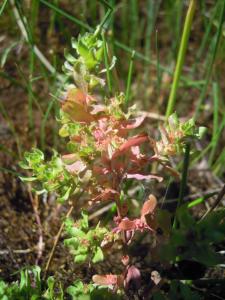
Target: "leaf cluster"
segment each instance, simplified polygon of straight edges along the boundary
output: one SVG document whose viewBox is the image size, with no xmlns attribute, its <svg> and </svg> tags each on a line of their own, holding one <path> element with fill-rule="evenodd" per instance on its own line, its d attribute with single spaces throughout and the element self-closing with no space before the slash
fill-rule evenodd
<svg viewBox="0 0 225 300">
<path fill-rule="evenodd" d="M 101 244 L 104 238 L 107 236 L 113 235 L 104 227 L 100 227 L 99 223 L 95 228 L 90 228 L 88 222 L 88 215 L 83 212 L 82 215 L 82 219 L 81 219 L 74 223 L 70 218 L 65 221 L 65 230 L 69 238 L 64 240 L 65 245 L 69 247 L 70 251 L 74 256 L 74 261 L 77 263 L 82 263 L 90 259 L 93 263 L 98 263 L 104 259 L 104 255 L 101 248 Z"/>
<path fill-rule="evenodd" d="M 34 186 L 34 189 L 37 194 L 41 194 L 47 192 L 55 192 L 58 196 L 58 201 L 63 202 L 68 199 L 71 193 L 75 191 L 75 190 L 79 184 L 79 178 L 75 176 L 71 176 L 69 172 L 66 169 L 64 163 L 55 150 L 53 155 L 49 161 L 45 161 L 44 154 L 41 150 L 33 148 L 31 152 L 25 152 L 24 157 L 24 161 L 20 162 L 20 166 L 24 169 L 28 170 L 33 174 L 28 177 L 20 177 L 23 181 L 28 182 L 35 182 L 37 186 Z"/>
</svg>

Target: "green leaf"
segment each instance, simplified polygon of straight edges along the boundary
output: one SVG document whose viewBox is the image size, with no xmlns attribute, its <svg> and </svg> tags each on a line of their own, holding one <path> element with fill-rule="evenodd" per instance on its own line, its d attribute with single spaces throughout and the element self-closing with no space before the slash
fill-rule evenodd
<svg viewBox="0 0 225 300">
<path fill-rule="evenodd" d="M 31 182 L 37 180 L 37 178 L 35 177 L 27 177 L 19 176 L 20 179 L 25 182 Z"/>
<path fill-rule="evenodd" d="M 97 247 L 97 248 L 92 259 L 93 264 L 94 263 L 97 263 L 101 261 L 103 261 L 104 257 L 104 255 L 101 248 L 99 247 Z"/>
<path fill-rule="evenodd" d="M 7 60 L 9 54 L 13 48 L 17 46 L 18 42 L 13 42 L 15 43 L 12 43 L 9 47 L 5 48 L 1 57 L 1 68 L 3 68 Z"/>
<path fill-rule="evenodd" d="M 85 262 L 88 257 L 88 256 L 87 252 L 86 254 L 82 254 L 76 255 L 74 261 L 77 263 L 81 263 Z"/>
<path fill-rule="evenodd" d="M 67 190 L 63 196 L 57 198 L 59 199 L 57 199 L 60 203 L 64 203 L 67 199 L 68 201 L 68 199 L 70 195 L 70 193 L 72 189 L 71 185 Z"/>
<path fill-rule="evenodd" d="M 199 139 L 203 139 L 202 138 L 205 134 L 207 132 L 207 128 L 205 127 L 199 127 L 198 130 L 197 136 Z"/>
<path fill-rule="evenodd" d="M 112 61 L 108 69 L 109 70 L 113 69 L 114 65 L 115 66 L 117 59 L 115 56 L 113 56 Z M 108 71 L 107 70 L 106 68 L 102 70 L 101 69 L 100 73 L 104 73 Z"/>
<path fill-rule="evenodd" d="M 85 230 L 89 228 L 88 216 L 87 212 L 83 211 L 81 212 L 82 218 L 79 223 L 81 227 L 81 229 Z"/>
<path fill-rule="evenodd" d="M 64 55 L 67 61 L 70 63 L 74 64 L 77 60 L 73 55 L 72 56 L 66 48 L 64 51 Z"/>
</svg>

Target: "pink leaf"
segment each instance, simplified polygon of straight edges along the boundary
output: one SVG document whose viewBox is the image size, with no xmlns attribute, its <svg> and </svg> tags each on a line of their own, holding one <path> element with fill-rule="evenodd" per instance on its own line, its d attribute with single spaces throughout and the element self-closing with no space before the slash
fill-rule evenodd
<svg viewBox="0 0 225 300">
<path fill-rule="evenodd" d="M 117 281 L 118 277 L 119 276 L 110 274 L 108 275 L 94 275 L 92 278 L 93 282 L 99 285 L 105 285 L 103 286 L 113 285 L 117 285 Z"/>
<path fill-rule="evenodd" d="M 160 183 L 163 179 L 163 178 L 159 176 L 155 175 L 150 175 L 134 174 L 126 174 L 126 178 L 131 179 L 144 180 L 148 180 L 155 179 L 159 181 Z"/>
<path fill-rule="evenodd" d="M 118 227 L 119 227 L 120 230 L 125 230 L 123 231 L 130 230 L 134 230 L 136 227 L 136 222 L 135 220 L 123 219 L 120 223 Z"/>
<path fill-rule="evenodd" d="M 132 265 L 127 270 L 127 272 L 125 278 L 125 288 L 128 289 L 132 283 L 135 287 L 135 289 L 139 289 L 141 285 L 141 274 L 139 270 L 139 269 Z"/>
<path fill-rule="evenodd" d="M 75 162 L 75 163 L 68 165 L 65 166 L 66 170 L 70 173 L 73 174 L 78 174 L 86 169 L 86 165 L 80 160 L 78 161 Z"/>
<path fill-rule="evenodd" d="M 141 216 L 144 216 L 148 214 L 153 213 L 156 207 L 157 203 L 157 201 L 154 195 L 150 195 L 149 198 L 144 204 L 141 211 Z"/>
<path fill-rule="evenodd" d="M 143 122 L 146 117 L 146 116 L 144 113 L 143 115 L 136 118 L 132 120 L 131 120 L 124 124 L 122 129 L 134 129 L 140 126 Z M 130 123 L 131 122 L 133 123 Z"/>
<path fill-rule="evenodd" d="M 112 158 L 115 158 L 121 155 L 129 149 L 134 146 L 137 146 L 147 141 L 148 141 L 148 135 L 144 133 L 130 138 L 117 149 L 114 153 Z"/>
</svg>

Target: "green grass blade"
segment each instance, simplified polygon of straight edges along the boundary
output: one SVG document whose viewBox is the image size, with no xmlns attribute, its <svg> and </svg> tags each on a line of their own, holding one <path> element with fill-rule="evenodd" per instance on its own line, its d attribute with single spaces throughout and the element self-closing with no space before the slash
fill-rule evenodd
<svg viewBox="0 0 225 300">
<path fill-rule="evenodd" d="M 213 103 L 214 101 L 213 110 L 213 128 L 212 141 L 214 141 L 213 144 L 209 158 L 209 165 L 211 166 L 213 161 L 217 145 L 218 139 L 216 139 L 217 131 L 218 133 L 219 123 L 219 86 L 217 82 L 214 82 L 213 85 Z"/>
<path fill-rule="evenodd" d="M 0 9 L 0 16 L 1 16 L 5 8 L 8 1 L 9 0 L 4 0 L 4 1 Z"/>
<path fill-rule="evenodd" d="M 170 94 L 169 98 L 166 112 L 166 116 L 167 118 L 173 113 L 176 101 L 176 95 L 180 79 L 180 77 L 183 65 L 186 52 L 190 33 L 193 18 L 196 7 L 196 0 L 191 0 L 189 6 L 186 17 L 183 32 L 179 50 L 178 55 L 177 62 L 175 70 L 174 77 Z"/>
<path fill-rule="evenodd" d="M 138 35 L 138 27 L 139 29 L 138 22 L 138 5 L 137 0 L 130 0 L 130 16 L 129 14 L 130 22 L 130 29 L 131 27 L 130 34 L 130 47 L 134 49 L 135 48 L 136 48 L 137 41 Z"/>
<path fill-rule="evenodd" d="M 212 51 L 211 60 L 208 66 L 206 77 L 206 83 L 203 87 L 199 98 L 195 112 L 194 119 L 196 120 L 199 114 L 201 106 L 205 97 L 210 80 L 212 72 L 215 59 L 218 48 L 221 35 L 222 31 L 223 24 L 225 15 L 225 1 L 223 1 L 223 5 L 221 11 L 219 25 L 219 27 L 216 34 L 216 39 L 215 44 Z"/>
<path fill-rule="evenodd" d="M 125 101 L 125 105 L 127 108 L 130 97 L 131 82 L 133 70 L 133 63 L 135 62 L 133 62 L 135 54 L 135 51 L 133 51 L 131 57 L 129 66 L 128 75 L 126 88 Z"/>
<path fill-rule="evenodd" d="M 206 200 L 218 194 L 218 192 L 212 192 L 210 193 L 209 193 L 205 195 L 202 197 L 200 197 L 188 203 L 188 208 L 191 208 L 198 205 L 202 203 Z"/>
<path fill-rule="evenodd" d="M 213 9 L 213 13 L 212 11 L 211 17 L 207 25 L 202 39 L 201 44 L 197 52 L 194 65 L 193 66 L 192 73 L 194 74 L 196 70 L 197 64 L 200 60 L 203 55 L 203 51 L 204 52 L 207 45 L 207 44 L 211 30 L 213 25 L 213 21 L 217 13 L 217 9 L 219 8 L 219 3 L 220 5 L 219 1 Z"/>
</svg>

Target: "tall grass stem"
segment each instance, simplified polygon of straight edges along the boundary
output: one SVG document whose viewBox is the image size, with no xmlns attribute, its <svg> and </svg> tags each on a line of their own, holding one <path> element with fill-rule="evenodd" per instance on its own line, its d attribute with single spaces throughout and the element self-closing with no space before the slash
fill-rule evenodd
<svg viewBox="0 0 225 300">
<path fill-rule="evenodd" d="M 166 116 L 167 118 L 173 113 L 176 101 L 176 96 L 179 83 L 182 69 L 186 52 L 192 23 L 193 18 L 196 7 L 196 0 L 190 0 L 189 6 L 186 17 L 182 36 L 178 54 L 177 62 L 175 70 L 174 77 L 170 94 L 166 112 Z"/>
</svg>

